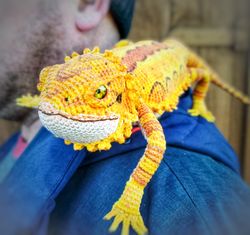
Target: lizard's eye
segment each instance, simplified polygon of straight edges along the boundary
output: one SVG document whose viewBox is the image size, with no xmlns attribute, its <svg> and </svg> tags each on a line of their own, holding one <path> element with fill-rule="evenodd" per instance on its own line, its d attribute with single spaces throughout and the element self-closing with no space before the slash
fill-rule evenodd
<svg viewBox="0 0 250 235">
<path fill-rule="evenodd" d="M 107 88 L 103 85 L 101 85 L 95 92 L 94 96 L 99 99 L 102 99 L 106 96 L 107 92 Z"/>
<path fill-rule="evenodd" d="M 63 99 L 67 102 L 70 100 L 68 99 L 70 98 L 66 97 Z"/>
</svg>

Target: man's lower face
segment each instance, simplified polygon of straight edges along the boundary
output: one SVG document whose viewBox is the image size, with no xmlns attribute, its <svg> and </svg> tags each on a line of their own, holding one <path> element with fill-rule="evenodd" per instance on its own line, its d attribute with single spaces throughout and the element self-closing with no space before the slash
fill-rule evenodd
<svg viewBox="0 0 250 235">
<path fill-rule="evenodd" d="M 55 64 L 62 63 L 66 53 L 70 53 L 74 50 L 80 52 L 86 47 L 93 47 L 98 45 L 102 48 L 107 48 L 114 44 L 119 38 L 118 30 L 111 20 L 102 24 L 100 32 L 100 37 L 97 36 L 97 32 L 94 28 L 86 32 L 81 32 L 76 28 L 75 21 L 75 16 L 85 10 L 79 9 L 79 5 L 83 0 L 0 0 L 0 100 L 0 118 L 15 120 L 20 120 L 27 116 L 28 110 L 15 106 L 16 98 L 29 93 L 33 94 L 37 93 L 36 85 L 38 81 L 40 71 L 46 66 Z"/>
<path fill-rule="evenodd" d="M 0 118 L 15 120 L 21 120 L 30 110 L 17 107 L 15 103 L 16 98 L 28 93 L 33 94 L 37 92 L 36 86 L 41 69 L 48 65 L 62 62 L 65 54 L 65 49 L 70 50 L 78 45 L 73 45 L 77 40 L 74 39 L 75 35 L 71 35 L 73 43 L 68 46 L 66 40 L 68 30 L 65 28 L 67 24 L 62 24 L 65 18 L 72 13 L 69 4 L 75 4 L 75 1 L 70 1 L 73 3 L 67 3 L 68 12 L 63 6 L 68 1 L 61 0 L 60 3 L 56 0 L 1 0 L 0 4 L 0 85 L 1 89 L 0 94 Z"/>
</svg>

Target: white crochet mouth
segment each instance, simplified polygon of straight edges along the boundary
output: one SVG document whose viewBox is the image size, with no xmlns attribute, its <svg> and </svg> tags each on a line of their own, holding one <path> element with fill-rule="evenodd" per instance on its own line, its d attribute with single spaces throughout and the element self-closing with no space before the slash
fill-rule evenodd
<svg viewBox="0 0 250 235">
<path fill-rule="evenodd" d="M 46 111 L 40 108 L 39 109 L 38 114 L 42 124 L 46 128 L 56 136 L 72 142 L 73 143 L 89 143 L 98 141 L 104 139 L 116 131 L 119 121 L 119 117 L 115 115 L 107 116 L 102 116 L 86 115 L 82 114 L 74 116 L 70 116 L 55 110 Z"/>
</svg>

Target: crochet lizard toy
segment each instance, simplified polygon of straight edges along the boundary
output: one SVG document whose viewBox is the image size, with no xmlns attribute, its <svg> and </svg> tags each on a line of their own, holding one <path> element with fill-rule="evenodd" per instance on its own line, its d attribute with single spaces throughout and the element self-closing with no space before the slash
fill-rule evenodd
<svg viewBox="0 0 250 235">
<path fill-rule="evenodd" d="M 109 150 L 112 142 L 124 143 L 126 138 L 131 136 L 132 123 L 137 122 L 141 125 L 143 133 L 148 143 L 144 154 L 131 175 L 119 200 L 114 204 L 112 209 L 104 218 L 108 220 L 115 217 L 109 231 L 115 231 L 123 222 L 122 235 L 129 234 L 130 225 L 139 235 L 145 234 L 147 231 L 140 213 L 140 206 L 144 190 L 159 166 L 166 149 L 166 143 L 163 130 L 156 116 L 166 111 L 170 112 L 177 108 L 179 98 L 192 84 L 197 83 L 193 93 L 193 106 L 189 113 L 194 116 L 200 115 L 209 121 L 214 121 L 214 117 L 207 109 L 204 101 L 210 82 L 214 83 L 234 96 L 244 103 L 250 104 L 249 98 L 219 80 L 218 76 L 208 67 L 204 61 L 177 41 L 173 40 L 167 40 L 161 43 L 153 41 L 143 41 L 136 43 L 121 41 L 111 50 L 101 53 L 97 47 L 93 50 L 85 49 L 81 56 L 75 52 L 69 57 L 65 57 L 65 63 L 47 67 L 42 70 L 37 90 L 41 92 L 40 96 L 24 96 L 18 99 L 18 104 L 27 107 L 38 107 L 41 123 L 56 136 L 64 139 L 66 144 L 73 144 L 74 150 L 80 150 L 86 147 L 88 151 Z"/>
</svg>

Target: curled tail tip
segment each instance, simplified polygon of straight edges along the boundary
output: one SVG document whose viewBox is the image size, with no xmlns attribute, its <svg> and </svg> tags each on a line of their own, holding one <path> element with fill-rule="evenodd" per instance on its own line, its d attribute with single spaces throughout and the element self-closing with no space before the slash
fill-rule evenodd
<svg viewBox="0 0 250 235">
<path fill-rule="evenodd" d="M 241 96 L 234 96 L 232 93 L 233 96 L 241 102 L 246 105 L 250 105 L 250 98 L 249 97 L 242 94 Z"/>
<path fill-rule="evenodd" d="M 247 104 L 245 105 L 250 105 L 250 98 L 248 97 L 246 97 L 243 101 L 243 103 Z"/>
<path fill-rule="evenodd" d="M 243 94 L 236 96 L 235 97 L 239 99 L 243 104 L 250 105 L 250 97 L 247 96 Z"/>
</svg>

